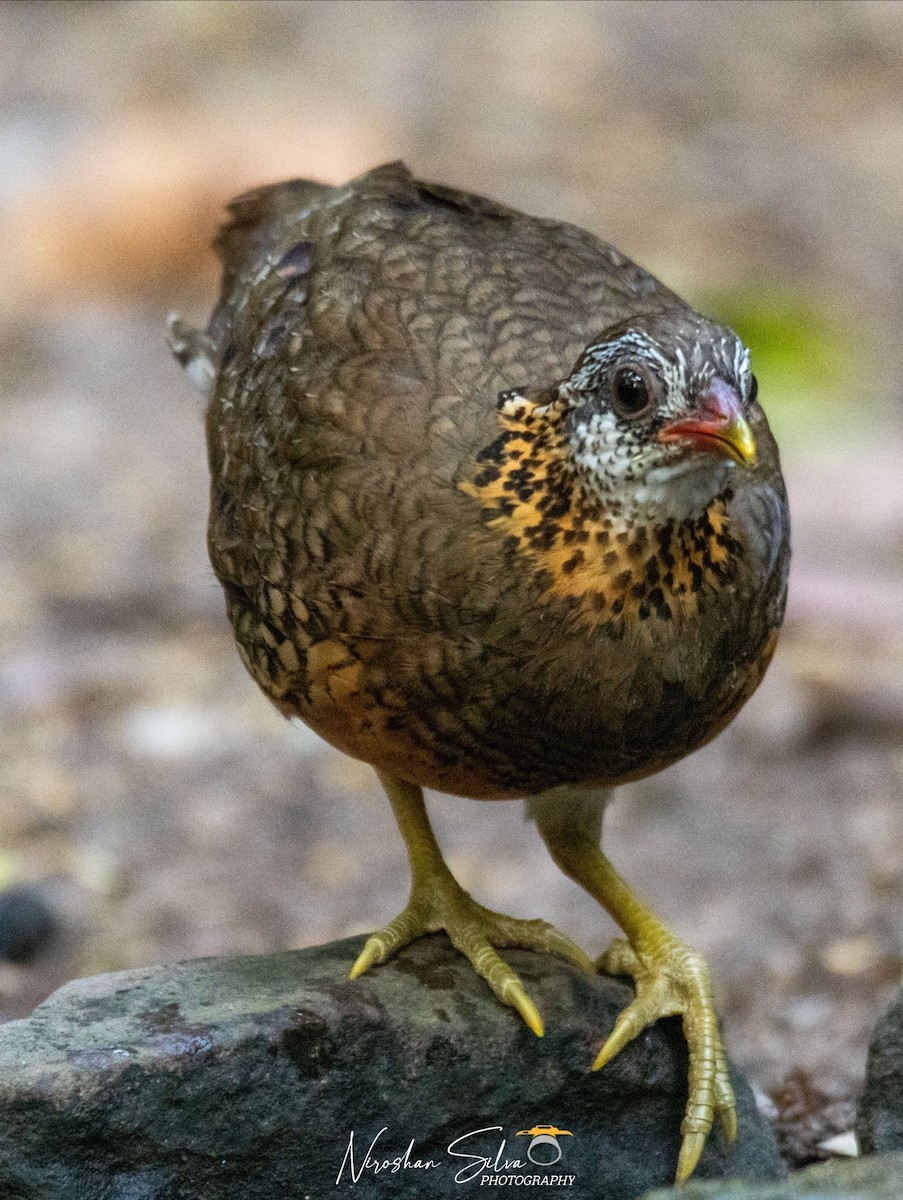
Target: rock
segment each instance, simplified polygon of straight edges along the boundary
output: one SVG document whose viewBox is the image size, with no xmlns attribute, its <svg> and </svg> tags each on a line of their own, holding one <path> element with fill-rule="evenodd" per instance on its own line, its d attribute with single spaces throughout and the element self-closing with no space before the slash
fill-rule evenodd
<svg viewBox="0 0 903 1200">
<path fill-rule="evenodd" d="M 45 900 L 36 889 L 28 887 L 9 888 L 0 894 L 0 959 L 17 964 L 28 964 L 46 949 L 58 931 L 56 918 Z"/>
<path fill-rule="evenodd" d="M 900 989 L 886 1014 L 877 1024 L 869 1048 L 864 1089 L 857 1117 L 857 1132 L 863 1151 L 867 1153 L 885 1153 L 903 1149 L 903 989 Z"/>
<path fill-rule="evenodd" d="M 819 1164 L 794 1174 L 779 1183 L 761 1183 L 738 1181 L 699 1183 L 692 1181 L 683 1187 L 649 1192 L 642 1200 L 795 1200 L 799 1197 L 815 1200 L 899 1200 L 903 1193 L 903 1153 Z"/>
<path fill-rule="evenodd" d="M 469 1194 L 486 1174 L 517 1196 L 538 1194 L 531 1180 L 557 1174 L 573 1177 L 561 1191 L 571 1200 L 629 1200 L 673 1179 L 686 1091 L 686 1049 L 677 1019 L 655 1024 L 603 1071 L 590 1073 L 592 1057 L 632 992 L 621 980 L 584 975 L 564 962 L 524 952 L 507 952 L 546 1018 L 547 1035 L 539 1041 L 512 1011 L 498 1003 L 444 936 L 434 935 L 353 983 L 346 978 L 363 939 L 270 956 L 201 960 L 77 980 L 60 989 L 27 1019 L 0 1027 L 0 1195 L 9 1200 L 320 1200 L 324 1197 L 413 1198 Z M 699 1175 L 775 1178 L 782 1173 L 774 1141 L 745 1081 L 734 1072 L 741 1136 L 729 1152 L 715 1131 L 701 1161 Z M 567 1130 L 538 1142 L 521 1132 L 539 1124 Z M 378 1174 L 363 1164 L 372 1144 L 371 1159 L 391 1164 Z"/>
</svg>

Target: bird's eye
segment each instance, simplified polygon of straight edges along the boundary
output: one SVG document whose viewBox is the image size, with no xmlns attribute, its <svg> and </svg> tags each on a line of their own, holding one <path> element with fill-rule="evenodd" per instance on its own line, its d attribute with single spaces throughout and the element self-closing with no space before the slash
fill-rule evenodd
<svg viewBox="0 0 903 1200">
<path fill-rule="evenodd" d="M 613 373 L 611 381 L 611 391 L 612 405 L 616 413 L 623 416 L 634 417 L 644 413 L 650 406 L 652 398 L 652 389 L 644 372 L 634 366 L 622 366 Z"/>
<path fill-rule="evenodd" d="M 755 375 L 751 373 L 749 386 L 748 403 L 750 404 L 754 403 L 758 394 L 758 382 Z"/>
</svg>

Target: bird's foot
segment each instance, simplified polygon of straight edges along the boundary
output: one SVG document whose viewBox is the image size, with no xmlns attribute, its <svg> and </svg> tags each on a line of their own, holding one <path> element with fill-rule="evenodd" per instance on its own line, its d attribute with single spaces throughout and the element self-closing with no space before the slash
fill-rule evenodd
<svg viewBox="0 0 903 1200">
<path fill-rule="evenodd" d="M 415 888 L 407 907 L 388 926 L 369 937 L 350 974 L 353 980 L 373 965 L 384 962 L 405 945 L 426 934 L 444 930 L 457 950 L 466 956 L 478 974 L 486 980 L 500 1001 L 515 1008 L 536 1035 L 543 1036 L 543 1022 L 537 1008 L 527 994 L 519 977 L 496 952 L 495 948 L 509 947 L 555 954 L 570 961 L 582 969 L 593 971 L 593 964 L 586 954 L 567 937 L 542 920 L 524 920 L 497 913 L 477 904 L 450 875 L 441 881 L 434 876 L 421 888 Z"/>
<path fill-rule="evenodd" d="M 689 1050 L 689 1097 L 681 1129 L 683 1136 L 675 1182 L 685 1182 L 695 1169 L 716 1115 L 730 1144 L 737 1134 L 736 1102 L 729 1078 L 717 1020 L 708 969 L 700 954 L 671 938 L 642 955 L 623 939 L 616 939 L 597 962 L 597 967 L 611 974 L 629 974 L 635 981 L 636 999 L 622 1011 L 592 1066 L 595 1071 L 607 1063 L 642 1030 L 664 1016 L 681 1015 Z"/>
</svg>

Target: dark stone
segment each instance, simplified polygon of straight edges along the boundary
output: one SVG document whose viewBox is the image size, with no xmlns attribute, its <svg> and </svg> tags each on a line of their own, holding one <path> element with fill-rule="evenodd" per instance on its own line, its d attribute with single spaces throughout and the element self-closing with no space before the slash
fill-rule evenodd
<svg viewBox="0 0 903 1200">
<path fill-rule="evenodd" d="M 481 1169 L 472 1183 L 455 1183 L 455 1172 L 474 1164 L 463 1154 L 526 1161 L 529 1138 L 517 1134 L 538 1125 L 558 1125 L 561 1158 L 555 1165 L 512 1168 L 511 1175 L 574 1175 L 570 1187 L 543 1186 L 572 1200 L 629 1200 L 674 1177 L 686 1091 L 687 1052 L 678 1020 L 657 1023 L 601 1072 L 589 1072 L 592 1057 L 632 992 L 621 980 L 584 975 L 564 962 L 524 952 L 506 952 L 546 1018 L 547 1034 L 538 1040 L 512 1011 L 499 1003 L 442 935 L 421 940 L 392 961 L 351 983 L 346 977 L 363 939 L 266 957 L 207 959 L 74 981 L 53 995 L 27 1019 L 0 1027 L 0 1195 L 6 1200 L 299 1200 L 346 1196 L 388 1199 L 471 1195 L 494 1167 Z M 781 1170 L 773 1137 L 742 1078 L 734 1073 L 741 1136 L 729 1152 L 715 1131 L 701 1161 L 699 1175 L 777 1178 Z M 413 1139 L 409 1160 L 438 1164 L 352 1178 L 349 1161 L 336 1187 L 352 1134 L 356 1169 L 375 1137 L 374 1158 L 402 1156 Z M 536 1186 L 505 1185 L 506 1194 L 537 1196 Z M 556 1153 L 548 1141 L 534 1147 L 535 1158 Z"/>
<path fill-rule="evenodd" d="M 0 894 L 0 959 L 19 964 L 28 964 L 47 948 L 57 932 L 57 920 L 43 897 L 33 887 L 12 888 Z"/>
<path fill-rule="evenodd" d="M 642 1200 L 796 1200 L 801 1197 L 810 1200 L 899 1200 L 903 1195 L 903 1153 L 819 1164 L 791 1175 L 780 1183 L 761 1183 L 738 1181 L 699 1183 L 693 1181 L 683 1187 L 656 1191 L 648 1194 Z"/>
<path fill-rule="evenodd" d="M 897 994 L 890 1008 L 876 1026 L 869 1048 L 865 1083 L 857 1119 L 857 1135 L 865 1153 L 886 1153 L 903 1149 L 903 988 Z"/>
</svg>

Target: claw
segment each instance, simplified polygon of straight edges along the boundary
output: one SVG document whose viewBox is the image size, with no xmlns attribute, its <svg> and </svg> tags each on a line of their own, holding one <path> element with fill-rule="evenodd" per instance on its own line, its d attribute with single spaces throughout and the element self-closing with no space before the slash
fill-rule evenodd
<svg viewBox="0 0 903 1200">
<path fill-rule="evenodd" d="M 544 1036 L 544 1027 L 542 1019 L 538 1010 L 519 983 L 509 983 L 505 989 L 503 997 L 505 1002 L 515 1008 L 532 1031 L 539 1037 Z"/>
<path fill-rule="evenodd" d="M 384 947 L 377 937 L 370 937 L 352 967 L 349 976 L 352 980 L 364 973 L 369 967 L 382 960 Z"/>
<path fill-rule="evenodd" d="M 681 1147 L 675 1179 L 676 1184 L 681 1184 L 687 1181 L 697 1166 L 706 1140 L 706 1135 L 698 1132 L 692 1132 L 684 1135 Z"/>
<path fill-rule="evenodd" d="M 599 1070 L 615 1057 L 644 1027 L 642 1021 L 629 1008 L 620 1014 L 610 1035 L 598 1053 L 592 1065 L 592 1071 Z"/>
</svg>

